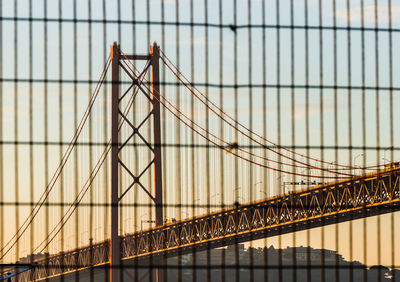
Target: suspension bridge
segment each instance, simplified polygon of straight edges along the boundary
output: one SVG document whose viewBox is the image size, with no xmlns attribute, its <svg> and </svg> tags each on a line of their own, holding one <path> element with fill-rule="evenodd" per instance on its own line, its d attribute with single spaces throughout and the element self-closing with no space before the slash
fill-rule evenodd
<svg viewBox="0 0 400 282">
<path fill-rule="evenodd" d="M 232 117 L 194 86 L 157 45 L 153 45 L 148 55 L 125 55 L 115 43 L 111 48 L 111 53 L 94 93 L 58 168 L 41 197 L 26 220 L 2 251 L 3 258 L 21 238 L 42 208 L 67 162 L 93 107 L 94 102 L 105 79 L 107 71 L 111 68 L 111 137 L 105 149 L 74 202 L 70 205 L 61 219 L 35 251 L 43 251 L 61 231 L 89 190 L 93 181 L 109 154 L 111 171 L 110 191 L 110 225 L 111 235 L 109 239 L 47 256 L 36 261 L 27 269 L 2 274 L 3 279 L 12 279 L 16 281 L 41 280 L 65 276 L 98 268 L 109 268 L 111 282 L 119 281 L 121 276 L 120 265 L 137 265 L 146 260 L 151 260 L 156 268 L 158 281 L 164 280 L 163 262 L 166 258 L 298 231 L 398 211 L 400 207 L 400 164 L 364 166 L 360 175 L 354 175 L 355 166 L 333 163 L 312 157 L 281 146 L 261 136 Z M 213 212 L 167 223 L 163 214 L 163 178 L 162 171 L 160 112 L 161 106 L 178 121 L 213 146 L 242 161 L 263 168 L 294 176 L 310 178 L 310 170 L 317 171 L 311 178 L 323 180 L 322 184 L 256 201 L 232 205 Z M 225 140 L 188 116 L 160 91 L 159 62 L 164 63 L 166 67 L 208 111 L 237 133 L 269 152 L 276 155 L 277 159 L 261 155 Z M 140 187 L 154 203 L 155 227 L 123 235 L 119 234 L 119 201 L 135 186 Z M 153 156 L 141 172 L 136 175 L 118 155 L 135 136 L 142 140 Z M 138 93 L 143 94 L 152 106 L 148 114 L 136 125 L 130 119 L 128 114 Z M 153 122 L 153 139 L 148 141 L 141 133 L 141 127 L 151 118 Z M 119 177 L 120 169 L 129 174 L 133 181 L 119 193 Z M 150 190 L 142 180 L 144 173 L 154 168 L 154 192 Z M 120 94 L 120 70 L 132 80 L 129 87 Z M 125 140 L 121 140 L 120 131 L 122 124 L 127 124 L 132 132 Z M 133 63 L 134 59 L 146 61 L 144 69 L 140 71 Z M 146 80 L 146 73 L 151 69 L 151 81 Z M 124 109 L 120 107 L 124 99 L 128 100 Z"/>
</svg>

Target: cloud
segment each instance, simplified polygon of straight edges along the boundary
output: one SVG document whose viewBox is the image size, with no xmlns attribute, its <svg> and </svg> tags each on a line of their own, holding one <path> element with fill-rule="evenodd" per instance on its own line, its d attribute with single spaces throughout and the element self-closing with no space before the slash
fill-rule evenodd
<svg viewBox="0 0 400 282">
<path fill-rule="evenodd" d="M 179 44 L 180 46 L 185 45 L 190 45 L 193 43 L 193 45 L 202 46 L 206 46 L 206 38 L 204 37 L 197 37 L 193 39 L 193 41 L 190 38 L 181 40 L 180 39 Z M 221 41 L 208 38 L 208 46 L 220 46 L 224 45 L 224 46 L 228 45 L 232 45 L 232 43 L 227 41 Z M 166 43 L 170 45 L 175 45 L 177 41 L 175 40 L 168 40 Z"/>
<path fill-rule="evenodd" d="M 165 4 L 171 4 L 175 5 L 177 2 L 177 0 L 163 0 L 161 1 Z"/>
<path fill-rule="evenodd" d="M 378 24 L 389 24 L 389 10 L 387 5 L 377 5 L 376 9 L 378 18 Z M 364 7 L 364 24 L 375 25 L 375 5 L 368 5 Z M 360 24 L 361 26 L 362 20 L 362 11 L 361 7 L 351 7 L 349 13 L 350 11 L 350 23 L 355 24 Z M 392 5 L 391 9 L 391 13 L 392 23 L 400 23 L 400 17 L 396 16 L 400 14 L 400 4 L 395 4 L 397 5 Z M 341 22 L 347 23 L 347 9 L 339 9 L 336 13 L 336 19 Z"/>
<path fill-rule="evenodd" d="M 161 2 L 166 5 L 175 5 L 179 2 L 177 1 L 181 2 L 185 0 L 162 0 L 159 2 Z M 157 1 L 151 1 L 152 5 L 153 3 L 158 5 L 160 3 Z"/>
<path fill-rule="evenodd" d="M 2 109 L 3 119 L 8 120 L 15 120 L 15 117 L 18 116 L 19 118 L 23 117 L 27 117 L 29 113 L 29 108 L 20 106 L 15 109 L 16 108 L 12 105 L 6 105 L 2 107 Z"/>
</svg>

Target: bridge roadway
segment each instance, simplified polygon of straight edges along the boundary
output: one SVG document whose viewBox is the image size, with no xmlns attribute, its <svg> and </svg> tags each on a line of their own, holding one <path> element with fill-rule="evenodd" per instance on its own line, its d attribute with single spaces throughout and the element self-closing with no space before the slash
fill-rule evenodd
<svg viewBox="0 0 400 282">
<path fill-rule="evenodd" d="M 141 260 L 150 258 L 157 262 L 160 257 L 170 257 L 228 245 L 317 227 L 396 211 L 400 209 L 400 168 L 394 168 L 345 180 L 308 188 L 304 190 L 290 193 L 188 219 L 139 232 L 126 235 L 121 237 L 122 259 L 124 264 L 136 264 Z M 65 275 L 95 267 L 107 267 L 109 257 L 109 240 L 59 254 L 52 255 L 47 259 L 37 260 L 38 266 L 31 270 L 18 275 L 17 281 L 38 280 Z"/>
</svg>

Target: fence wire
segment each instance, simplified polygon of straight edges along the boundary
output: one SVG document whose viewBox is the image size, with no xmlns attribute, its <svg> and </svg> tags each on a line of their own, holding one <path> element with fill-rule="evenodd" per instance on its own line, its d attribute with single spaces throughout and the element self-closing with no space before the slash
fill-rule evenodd
<svg viewBox="0 0 400 282">
<path fill-rule="evenodd" d="M 121 239 L 120 281 L 400 281 L 399 262 L 400 153 L 400 67 L 400 0 L 348 0 L 231 0 L 227 1 L 161 0 L 136 1 L 74 0 L 6 0 L 0 4 L 0 280 L 110 281 L 111 198 L 110 193 L 112 167 L 109 152 L 115 143 L 111 143 L 111 88 L 118 83 L 120 114 L 118 124 L 120 142 L 118 179 L 119 199 L 118 233 Z M 156 226 L 154 189 L 157 176 L 153 156 L 158 145 L 161 149 L 163 226 Z M 149 58 L 154 41 L 160 48 L 160 81 L 156 92 L 148 61 L 137 59 L 129 60 L 123 56 L 140 55 Z M 117 83 L 112 79 L 110 49 L 115 41 L 119 45 L 120 73 Z M 161 107 L 161 145 L 155 142 L 152 104 L 157 99 Z"/>
</svg>

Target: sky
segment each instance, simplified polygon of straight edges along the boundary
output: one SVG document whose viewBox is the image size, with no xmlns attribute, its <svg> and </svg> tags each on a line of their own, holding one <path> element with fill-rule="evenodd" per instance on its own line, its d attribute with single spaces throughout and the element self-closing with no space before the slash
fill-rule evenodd
<svg viewBox="0 0 400 282">
<path fill-rule="evenodd" d="M 286 145 L 306 146 L 306 104 L 309 106 L 309 144 L 314 145 L 341 146 L 379 146 L 385 148 L 391 145 L 391 127 L 393 144 L 397 148 L 400 140 L 399 111 L 393 110 L 393 124 L 390 123 L 390 109 L 396 109 L 400 103 L 399 90 L 400 67 L 399 63 L 400 25 L 400 1 L 391 1 L 392 15 L 391 28 L 396 30 L 389 33 L 388 1 L 380 1 L 375 12 L 374 1 L 364 1 L 364 28 L 380 27 L 380 32 L 338 29 L 336 33 L 331 29 L 321 31 L 315 27 L 305 30 L 306 18 L 310 26 L 347 27 L 347 1 L 292 1 L 265 1 L 262 14 L 263 1 L 237 1 L 235 22 L 234 1 L 223 1 L 221 10 L 218 1 L 134 1 L 106 1 L 105 8 L 102 1 L 60 1 L 33 1 L 30 16 L 29 1 L 6 1 L 1 2 L 1 57 L 2 137 L 3 141 L 43 141 L 68 142 L 73 136 L 75 119 L 79 122 L 95 84 L 66 82 L 59 85 L 58 80 L 98 80 L 113 42 L 119 42 L 124 53 L 146 54 L 155 40 L 164 52 L 190 80 L 201 84 L 224 85 L 243 84 L 265 85 L 269 87 L 240 87 L 237 91 L 238 120 L 271 141 Z M 190 149 L 164 148 L 164 198 L 166 203 L 207 204 L 233 203 L 237 197 L 246 202 L 282 192 L 281 179 L 290 180 L 291 176 L 281 176 L 271 171 L 239 162 L 237 174 L 234 169 L 234 158 L 223 153 L 223 168 L 219 149 L 196 149 L 193 160 Z M 38 200 L 55 169 L 66 146 L 33 146 L 33 167 L 30 162 L 30 146 L 20 145 L 16 156 L 15 146 L 3 145 L 3 196 L 5 202 Z M 104 226 L 107 211 L 101 207 L 91 211 L 86 208 L 79 209 L 79 230 L 75 232 L 74 215 L 65 228 L 64 243 L 58 236 L 48 250 L 53 252 L 87 242 L 90 236 L 99 241 L 107 235 Z M 48 201 L 55 202 L 61 200 L 72 201 L 77 190 L 86 181 L 90 168 L 89 153 L 92 152 L 92 167 L 104 148 L 96 145 L 90 149 L 82 146 L 66 166 L 62 184 L 58 182 Z M 362 229 L 362 221 L 352 222 L 353 239 L 348 241 L 348 223 L 339 224 L 342 245 L 338 250 L 349 258 L 348 247 L 352 241 L 355 259 L 363 261 L 362 240 L 356 239 L 368 232 L 368 244 L 374 245 L 374 234 L 378 228 L 382 229 L 382 255 L 378 256 L 372 247 L 367 263 L 372 264 L 377 256 L 388 263 L 389 240 L 385 236 L 391 233 L 390 215 L 381 216 L 381 227 L 375 227 L 377 218 L 367 219 L 367 225 L 372 231 Z M 164 86 L 162 93 L 186 114 L 191 114 L 199 124 L 209 126 L 210 130 L 231 143 L 235 140 L 235 133 L 212 114 L 207 117 L 204 107 L 196 101 L 192 114 L 190 92 L 174 86 Z M 88 128 L 84 129 L 81 141 L 103 142 L 108 139 L 109 113 L 103 109 L 109 102 L 109 89 L 103 87 L 93 109 L 91 139 Z M 381 163 L 392 156 L 388 150 L 368 150 L 363 156 L 361 150 L 339 150 L 335 160 L 335 150 L 323 151 L 325 160 L 345 164 L 359 160 L 356 165 Z M 46 224 L 44 211 L 40 215 L 33 231 L 29 229 L 19 250 L 12 250 L 7 259 L 12 261 L 16 256 L 23 256 L 30 248 L 30 236 L 36 245 L 43 239 L 43 235 L 57 223 L 62 210 L 49 207 L 50 223 Z M 164 143 L 192 143 L 192 133 L 163 109 Z M 233 117 L 235 113 L 235 90 L 231 87 L 220 88 L 199 86 L 200 90 Z M 125 208 L 121 213 L 122 233 L 138 229 L 141 221 L 151 217 L 150 211 L 146 207 L 136 209 Z M 266 24 L 267 28 L 237 29 L 195 26 L 191 35 L 191 26 L 159 25 L 164 7 L 164 22 L 191 22 L 190 4 L 193 3 L 193 22 L 229 25 Z M 107 172 L 103 169 L 93 184 L 93 193 L 86 196 L 84 201 L 104 202 L 107 198 Z M 2 220 L 5 242 L 15 233 L 17 220 L 14 205 L 4 208 Z M 136 151 L 129 147 L 121 157 L 134 168 L 138 158 L 138 170 L 144 167 L 150 157 L 142 147 Z M 350 26 L 356 28 L 362 25 L 360 2 L 350 1 Z M 181 218 L 206 211 L 200 209 L 166 209 L 166 218 Z M 137 188 L 128 193 L 124 203 L 148 203 L 144 193 Z M 134 109 L 136 119 L 145 117 L 148 104 L 139 96 Z M 334 227 L 326 227 L 325 246 L 334 249 Z M 161 76 L 166 82 L 175 82 L 174 76 L 162 67 Z M 315 246 L 321 246 L 319 228 L 311 231 Z M 20 208 L 19 224 L 28 216 L 29 206 Z M 282 237 L 284 247 L 292 244 L 292 234 Z M 129 176 L 122 175 L 121 191 L 129 184 Z M 305 86 L 308 72 L 308 84 L 318 88 L 291 88 L 290 85 Z M 305 246 L 305 231 L 294 236 Z M 104 13 L 109 23 L 95 22 L 89 25 L 86 19 L 104 20 Z M 321 86 L 342 86 L 336 91 L 331 88 L 322 91 L 317 87 Z M 13 82 L 15 78 L 25 80 L 31 77 L 39 82 Z M 310 150 L 312 157 L 322 158 L 320 150 Z M 143 182 L 151 186 L 152 174 L 147 174 Z M 205 144 L 200 137 L 194 136 L 195 144 Z M 195 176 L 190 173 L 192 164 L 196 165 Z M 247 145 L 249 141 L 239 138 L 239 144 Z M 393 151 L 393 160 L 399 159 L 398 151 Z M 122 135 L 129 135 L 129 128 L 124 127 Z M 150 126 L 146 124 L 142 131 L 149 133 Z M 364 91 L 356 88 L 363 85 L 370 88 Z M 392 43 L 392 62 L 390 58 L 390 39 Z M 32 119 L 29 113 L 32 94 Z M 396 91 L 388 91 L 391 82 Z M 398 234 L 399 227 L 396 223 L 393 230 Z M 120 16 L 122 23 L 119 27 L 116 22 Z M 262 154 L 264 150 L 256 149 L 255 153 Z M 147 19 L 155 24 L 146 25 Z M 271 242 L 278 245 L 276 237 Z M 291 24 L 300 28 L 290 29 Z M 305 187 L 289 187 L 296 190 Z M 347 86 L 355 87 L 348 92 Z M 73 18 L 79 19 L 75 26 Z M 31 16 L 35 21 L 26 21 Z"/>
</svg>

